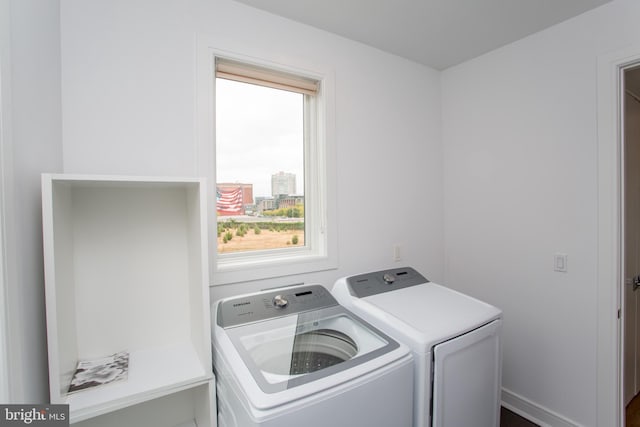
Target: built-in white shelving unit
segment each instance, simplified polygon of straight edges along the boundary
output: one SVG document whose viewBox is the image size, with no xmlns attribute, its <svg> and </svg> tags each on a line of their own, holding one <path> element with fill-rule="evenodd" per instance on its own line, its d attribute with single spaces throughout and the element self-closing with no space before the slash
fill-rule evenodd
<svg viewBox="0 0 640 427">
<path fill-rule="evenodd" d="M 215 426 L 215 389 L 211 361 L 205 185 L 203 180 L 190 178 L 150 178 L 55 174 L 44 174 L 42 178 L 43 220 L 50 397 L 52 403 L 70 404 L 70 422 L 82 427 L 133 426 L 175 427 L 192 425 Z M 68 388 L 78 361 L 103 357 L 124 350 L 130 353 L 127 379 L 69 394 Z"/>
</svg>

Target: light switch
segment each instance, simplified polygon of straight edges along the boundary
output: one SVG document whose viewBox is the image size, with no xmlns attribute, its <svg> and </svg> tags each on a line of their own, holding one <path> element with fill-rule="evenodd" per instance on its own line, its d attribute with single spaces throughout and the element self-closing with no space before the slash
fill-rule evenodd
<svg viewBox="0 0 640 427">
<path fill-rule="evenodd" d="M 554 271 L 559 272 L 567 272 L 567 254 L 562 254 L 558 253 L 554 255 Z"/>
<path fill-rule="evenodd" d="M 393 260 L 394 262 L 398 262 L 402 260 L 401 253 L 401 249 L 400 245 L 396 244 L 394 245 L 393 246 Z"/>
</svg>

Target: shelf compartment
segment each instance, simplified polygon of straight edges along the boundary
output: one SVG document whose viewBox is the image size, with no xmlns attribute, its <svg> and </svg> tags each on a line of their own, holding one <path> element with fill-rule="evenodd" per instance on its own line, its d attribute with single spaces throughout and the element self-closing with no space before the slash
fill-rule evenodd
<svg viewBox="0 0 640 427">
<path fill-rule="evenodd" d="M 149 401 L 128 406 L 122 409 L 109 412 L 75 424 L 74 427 L 189 427 L 215 426 L 216 407 L 215 402 L 215 382 L 211 379 L 209 382 Z"/>
<path fill-rule="evenodd" d="M 206 221 L 206 193 L 203 180 L 192 178 L 157 178 L 43 174 L 42 179 L 46 302 L 50 381 L 50 398 L 52 403 L 69 403 L 72 423 L 199 384 L 212 378 L 211 366 Z M 123 350 L 130 351 L 129 379 L 67 395 L 68 386 L 78 361 L 103 357 Z"/>
<path fill-rule="evenodd" d="M 130 354 L 128 379 L 85 390 L 66 396 L 64 403 L 68 403 L 73 410 L 70 418 L 72 423 L 111 411 L 119 409 L 170 394 L 193 385 L 205 383 L 211 379 L 211 375 L 202 368 L 200 361 L 192 346 L 186 345 L 136 351 Z"/>
</svg>

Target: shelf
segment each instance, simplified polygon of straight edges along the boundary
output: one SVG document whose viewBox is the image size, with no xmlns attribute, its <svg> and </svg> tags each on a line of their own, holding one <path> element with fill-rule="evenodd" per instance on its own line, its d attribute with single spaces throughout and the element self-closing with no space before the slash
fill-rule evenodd
<svg viewBox="0 0 640 427">
<path fill-rule="evenodd" d="M 78 422 L 71 424 L 75 427 L 204 427 L 216 426 L 215 383 L 213 379 L 207 383 L 144 402 L 113 411 Z"/>
<path fill-rule="evenodd" d="M 69 403 L 72 424 L 98 416 L 108 417 L 108 412 L 128 413 L 122 409 L 203 385 L 212 379 L 210 336 L 206 207 L 207 203 L 204 181 L 197 178 L 96 176 L 86 175 L 42 174 L 44 260 L 50 397 L 52 403 Z M 100 358 L 124 350 L 130 353 L 128 379 L 71 394 L 67 391 L 78 361 Z"/>
<path fill-rule="evenodd" d="M 76 422 L 111 411 L 159 397 L 196 385 L 204 383 L 211 379 L 211 375 L 202 369 L 199 359 L 194 350 L 191 346 L 176 346 L 153 349 L 148 349 L 130 353 L 128 380 L 120 381 L 75 393 L 67 396 L 65 403 L 70 404 L 71 422 Z"/>
</svg>

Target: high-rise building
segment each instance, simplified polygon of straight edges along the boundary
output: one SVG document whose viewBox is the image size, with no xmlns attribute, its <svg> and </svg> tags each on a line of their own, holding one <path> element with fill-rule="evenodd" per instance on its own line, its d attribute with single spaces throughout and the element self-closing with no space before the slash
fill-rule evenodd
<svg viewBox="0 0 640 427">
<path fill-rule="evenodd" d="M 286 173 L 281 171 L 271 176 L 271 186 L 272 196 L 275 197 L 283 195 L 287 195 L 286 196 L 295 194 L 296 190 L 296 175 L 291 173 Z"/>
</svg>

